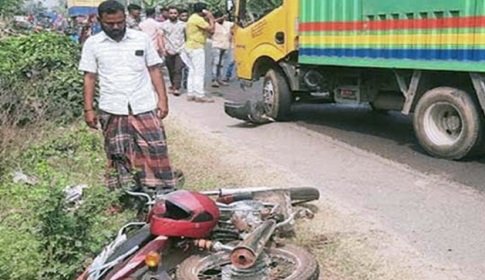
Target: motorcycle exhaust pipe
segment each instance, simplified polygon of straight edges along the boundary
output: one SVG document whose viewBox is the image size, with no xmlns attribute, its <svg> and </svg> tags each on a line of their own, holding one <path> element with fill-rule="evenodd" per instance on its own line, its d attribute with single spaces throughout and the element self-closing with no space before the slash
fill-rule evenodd
<svg viewBox="0 0 485 280">
<path fill-rule="evenodd" d="M 240 269 L 247 269 L 253 267 L 258 259 L 261 255 L 263 251 L 266 244 L 274 232 L 276 228 L 276 222 L 273 220 L 265 220 L 256 230 L 251 233 L 238 245 L 232 250 L 230 257 L 231 262 L 234 267 Z"/>
</svg>

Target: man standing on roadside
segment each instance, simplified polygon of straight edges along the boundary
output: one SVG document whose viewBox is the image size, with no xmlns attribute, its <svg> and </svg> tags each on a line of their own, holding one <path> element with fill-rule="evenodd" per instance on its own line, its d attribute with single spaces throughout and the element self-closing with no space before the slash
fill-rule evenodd
<svg viewBox="0 0 485 280">
<path fill-rule="evenodd" d="M 182 71 L 182 87 L 186 89 L 187 89 L 187 84 L 189 68 L 191 64 L 191 63 L 185 51 L 186 50 L 182 50 L 180 56 L 185 65 Z M 180 9 L 182 10 L 179 10 L 179 21 L 186 23 L 188 19 L 188 14 L 189 16 L 188 10 L 184 9 Z"/>
<path fill-rule="evenodd" d="M 180 9 L 182 10 L 179 10 L 179 20 L 183 22 L 187 22 L 189 13 L 188 14 L 188 10 L 184 9 Z"/>
<path fill-rule="evenodd" d="M 175 96 L 179 96 L 181 87 L 182 77 L 182 71 L 184 67 L 184 64 L 180 56 L 185 44 L 185 23 L 178 20 L 179 13 L 177 7 L 168 7 L 168 19 L 161 24 L 162 36 L 161 52 L 165 59 L 165 61 L 169 74 L 171 85 L 170 89 Z"/>
<path fill-rule="evenodd" d="M 189 67 L 188 84 L 188 94 L 187 101 L 194 101 L 202 103 L 212 103 L 214 100 L 205 96 L 204 89 L 205 63 L 205 51 L 204 51 L 207 35 L 214 33 L 214 18 L 211 12 L 208 11 L 205 3 L 197 2 L 199 3 L 194 4 L 194 13 L 189 18 L 186 25 L 186 33 L 187 37 L 186 46 L 186 51 L 192 65 Z M 208 22 L 203 18 L 205 17 L 208 21 Z"/>
<path fill-rule="evenodd" d="M 105 150 L 108 160 L 107 178 L 109 187 L 132 186 L 134 180 L 140 187 L 172 189 L 176 183 L 169 161 L 165 134 L 161 121 L 168 113 L 168 106 L 164 83 L 159 68 L 161 60 L 147 35 L 142 32 L 126 28 L 126 18 L 123 5 L 116 1 L 109 0 L 101 3 L 98 9 L 102 32 L 89 38 L 84 45 L 79 69 L 84 72 L 84 104 L 85 120 L 88 126 L 94 129 L 98 129 L 98 118 L 94 107 L 95 81 L 99 78 L 100 91 L 99 106 L 99 119 L 105 140 Z"/>
<path fill-rule="evenodd" d="M 140 30 L 147 34 L 151 40 L 152 44 L 157 52 L 161 51 L 160 50 L 161 42 L 161 23 L 157 22 L 155 19 L 155 9 L 153 8 L 147 8 L 145 12 L 147 18 L 139 24 L 139 26 Z"/>
<path fill-rule="evenodd" d="M 224 86 L 229 85 L 222 80 L 225 75 L 225 71 L 227 67 L 228 63 L 229 53 L 231 45 L 231 31 L 233 27 L 233 23 L 226 20 L 226 16 L 221 12 L 217 12 L 215 15 L 215 30 L 212 36 L 212 49 L 211 53 L 212 59 L 212 87 L 218 87 L 222 85 Z"/>
<path fill-rule="evenodd" d="M 164 7 L 163 6 L 160 10 L 160 13 L 156 20 L 159 22 L 163 22 L 168 19 L 168 9 Z"/>
<path fill-rule="evenodd" d="M 126 20 L 127 27 L 133 29 L 139 30 L 139 24 L 141 20 L 141 10 L 142 10 L 141 6 L 134 4 L 129 4 L 127 8 L 128 12 L 128 16 Z"/>
</svg>

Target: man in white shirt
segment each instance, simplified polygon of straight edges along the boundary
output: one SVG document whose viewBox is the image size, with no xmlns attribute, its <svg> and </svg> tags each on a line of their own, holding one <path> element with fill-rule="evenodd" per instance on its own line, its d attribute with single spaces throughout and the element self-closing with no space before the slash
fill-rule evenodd
<svg viewBox="0 0 485 280">
<path fill-rule="evenodd" d="M 221 80 L 226 77 L 222 77 L 225 73 L 225 69 L 227 66 L 231 44 L 231 31 L 233 27 L 233 23 L 226 20 L 226 16 L 221 13 L 222 12 L 217 12 L 214 16 L 216 19 L 214 34 L 212 36 L 212 49 L 211 53 L 212 57 L 212 87 L 218 87 L 221 85 L 226 85 L 228 84 Z"/>
<path fill-rule="evenodd" d="M 184 67 L 184 63 L 181 58 L 181 52 L 183 51 L 185 44 L 185 23 L 178 20 L 179 13 L 177 7 L 168 7 L 168 19 L 161 24 L 162 36 L 161 52 L 165 59 L 171 83 L 170 89 L 175 96 L 180 95 L 180 91 L 182 79 L 182 71 Z"/>
<path fill-rule="evenodd" d="M 89 38 L 84 44 L 79 69 L 84 72 L 84 102 L 85 120 L 88 126 L 94 129 L 98 129 L 98 117 L 93 106 L 95 90 L 95 82 L 99 77 L 100 95 L 98 106 L 99 110 L 99 119 L 105 140 L 105 149 L 108 159 L 107 179 L 109 188 L 132 186 L 154 188 L 173 188 L 176 183 L 169 161 L 164 129 L 160 121 L 168 115 L 168 106 L 164 83 L 159 68 L 161 60 L 147 35 L 142 32 L 126 28 L 126 17 L 124 13 L 124 7 L 119 2 L 110 0 L 101 3 L 98 8 L 99 17 L 103 31 Z"/>
<path fill-rule="evenodd" d="M 155 9 L 153 8 L 147 8 L 145 12 L 146 14 L 146 19 L 139 24 L 139 26 L 140 30 L 147 34 L 149 36 L 156 51 L 159 52 L 161 43 L 161 23 L 156 21 L 155 18 Z"/>
</svg>

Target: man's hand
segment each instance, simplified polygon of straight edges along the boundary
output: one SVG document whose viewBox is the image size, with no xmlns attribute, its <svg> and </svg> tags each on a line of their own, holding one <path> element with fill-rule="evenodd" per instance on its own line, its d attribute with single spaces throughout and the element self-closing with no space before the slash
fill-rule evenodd
<svg viewBox="0 0 485 280">
<path fill-rule="evenodd" d="M 89 111 L 85 111 L 85 121 L 88 126 L 93 129 L 98 129 L 98 119 L 94 110 L 87 110 Z"/>
<path fill-rule="evenodd" d="M 157 112 L 157 114 L 160 119 L 164 119 L 168 114 L 169 113 L 168 106 L 168 97 L 167 99 L 165 84 L 161 74 L 160 69 L 158 65 L 148 67 L 149 71 L 151 77 L 152 83 L 158 95 Z"/>
<path fill-rule="evenodd" d="M 157 110 L 157 115 L 160 119 L 164 119 L 168 114 L 169 112 L 167 102 L 163 102 L 159 101 L 158 103 Z"/>
</svg>

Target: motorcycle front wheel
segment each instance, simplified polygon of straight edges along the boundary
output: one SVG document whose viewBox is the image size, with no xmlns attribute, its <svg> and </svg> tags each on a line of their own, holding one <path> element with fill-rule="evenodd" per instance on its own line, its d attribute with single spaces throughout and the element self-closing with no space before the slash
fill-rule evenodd
<svg viewBox="0 0 485 280">
<path fill-rule="evenodd" d="M 266 253 L 270 256 L 270 272 L 269 279 L 276 280 L 316 280 L 319 276 L 319 267 L 315 257 L 305 250 L 299 247 L 292 245 L 286 245 L 282 247 L 266 249 Z M 222 279 L 222 272 L 225 267 L 231 265 L 229 257 L 229 253 L 223 251 L 204 255 L 195 255 L 188 258 L 181 263 L 176 272 L 177 280 Z"/>
</svg>

